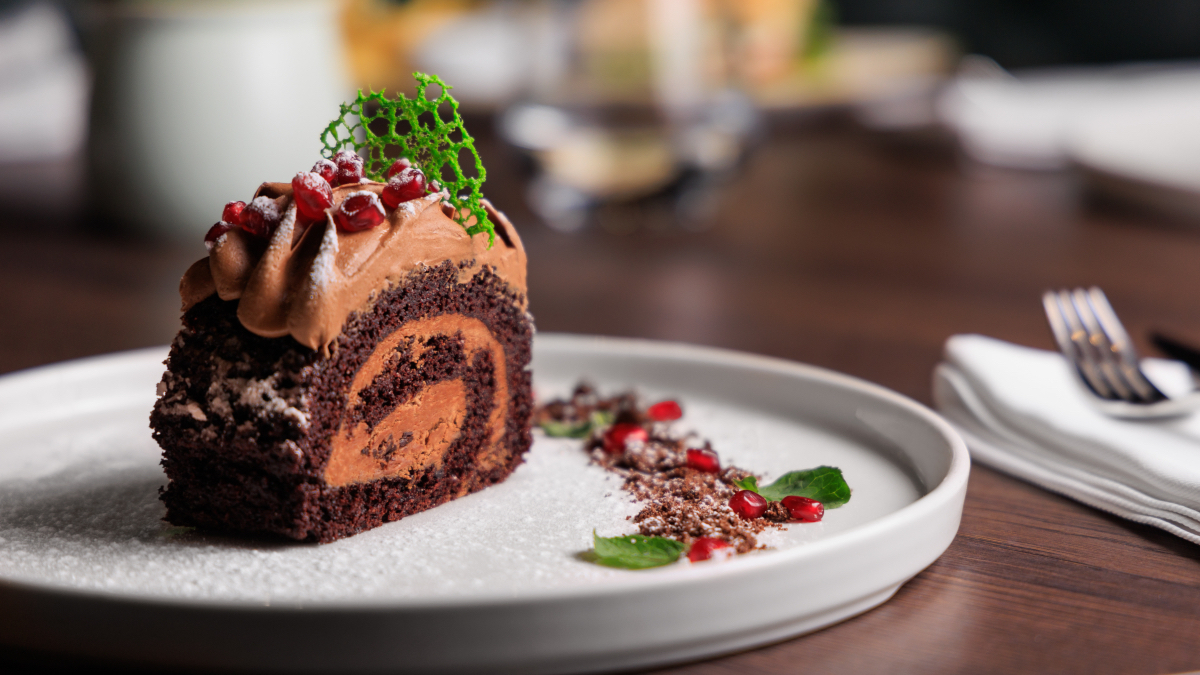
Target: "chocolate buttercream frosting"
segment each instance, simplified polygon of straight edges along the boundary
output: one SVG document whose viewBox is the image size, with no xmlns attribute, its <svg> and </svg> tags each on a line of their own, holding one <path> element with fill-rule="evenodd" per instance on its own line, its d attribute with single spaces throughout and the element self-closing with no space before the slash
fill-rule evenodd
<svg viewBox="0 0 1200 675">
<path fill-rule="evenodd" d="M 208 257 L 193 264 L 182 278 L 180 289 L 184 312 L 214 293 L 224 300 L 239 300 L 237 318 L 251 332 L 266 337 L 290 336 L 311 349 L 325 349 L 339 334 L 350 313 L 369 309 L 379 292 L 401 281 L 412 271 L 450 261 L 460 265 L 460 280 L 469 279 L 487 265 L 526 303 L 526 255 L 517 233 L 506 217 L 485 200 L 484 206 L 497 231 L 494 243 L 489 249 L 487 236 L 470 236 L 452 217 L 455 213 L 441 192 L 399 204 L 376 228 L 357 232 L 339 231 L 332 216 L 341 202 L 358 191 L 383 192 L 383 183 L 367 182 L 333 188 L 333 203 L 324 220 L 306 226 L 298 220 L 290 183 L 264 183 L 254 195 L 274 199 L 283 217 L 268 240 L 234 227 L 216 241 Z"/>
</svg>

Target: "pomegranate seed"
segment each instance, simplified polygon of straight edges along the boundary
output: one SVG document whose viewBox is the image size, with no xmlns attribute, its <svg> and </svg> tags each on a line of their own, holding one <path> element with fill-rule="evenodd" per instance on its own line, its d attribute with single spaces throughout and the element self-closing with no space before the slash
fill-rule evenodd
<svg viewBox="0 0 1200 675">
<path fill-rule="evenodd" d="M 234 225 L 240 225 L 242 220 L 242 214 L 247 204 L 242 201 L 231 201 L 226 204 L 223 209 L 221 219 L 224 222 Z"/>
<path fill-rule="evenodd" d="M 631 423 L 616 423 L 605 433 L 603 447 L 604 451 L 610 454 L 623 454 L 629 441 L 637 441 L 644 442 L 648 440 L 649 436 L 648 432 L 639 425 Z"/>
<path fill-rule="evenodd" d="M 736 551 L 726 542 L 719 539 L 708 537 L 699 537 L 692 544 L 688 551 L 687 556 L 691 562 L 699 562 L 715 558 L 719 560 L 731 557 Z"/>
<path fill-rule="evenodd" d="M 275 201 L 265 196 L 261 196 L 254 199 L 241 213 L 242 221 L 239 225 L 246 231 L 257 236 L 268 237 L 280 220 L 280 214 Z"/>
<path fill-rule="evenodd" d="M 332 187 L 337 175 L 337 166 L 331 161 L 327 159 L 321 159 L 312 166 L 311 172 L 316 173 L 328 182 Z"/>
<path fill-rule="evenodd" d="M 798 496 L 789 496 L 783 498 L 781 501 L 783 505 L 787 509 L 794 520 L 802 522 L 818 522 L 822 520 L 824 512 L 824 507 L 821 502 L 804 497 Z"/>
<path fill-rule="evenodd" d="M 386 175 L 388 179 L 390 179 L 404 170 L 412 167 L 412 162 L 407 158 L 400 158 L 391 165 L 388 170 Z"/>
<path fill-rule="evenodd" d="M 707 449 L 688 449 L 686 453 L 687 466 L 693 469 L 709 473 L 716 473 L 720 471 L 720 465 L 717 452 Z"/>
<path fill-rule="evenodd" d="M 396 208 L 400 203 L 421 197 L 426 193 L 426 178 L 421 170 L 409 167 L 403 170 L 390 179 L 382 192 L 382 201 L 390 208 Z"/>
<path fill-rule="evenodd" d="M 213 225 L 205 236 L 204 241 L 207 250 L 211 252 L 218 239 L 224 235 L 230 230 L 238 226 L 230 222 L 222 221 Z"/>
<path fill-rule="evenodd" d="M 333 161 L 336 166 L 337 171 L 336 180 L 337 185 L 355 184 L 360 182 L 363 177 L 363 159 L 351 150 L 342 150 L 335 154 Z"/>
<path fill-rule="evenodd" d="M 298 212 L 304 217 L 310 220 L 319 220 L 324 218 L 325 210 L 332 205 L 332 189 L 329 183 L 316 172 L 300 172 L 292 180 L 293 193 Z"/>
<path fill-rule="evenodd" d="M 650 406 L 647 410 L 647 414 L 655 421 L 670 421 L 682 418 L 682 410 L 678 403 L 672 400 L 666 400 Z"/>
<path fill-rule="evenodd" d="M 337 224 L 342 230 L 349 232 L 355 232 L 373 228 L 381 223 L 387 215 L 377 195 L 372 192 L 362 191 L 353 193 L 346 198 L 335 213 Z"/>
<path fill-rule="evenodd" d="M 747 490 L 741 490 L 732 497 L 729 502 L 730 508 L 738 515 L 744 519 L 750 520 L 760 517 L 766 511 L 768 503 L 766 499 L 757 493 Z"/>
</svg>

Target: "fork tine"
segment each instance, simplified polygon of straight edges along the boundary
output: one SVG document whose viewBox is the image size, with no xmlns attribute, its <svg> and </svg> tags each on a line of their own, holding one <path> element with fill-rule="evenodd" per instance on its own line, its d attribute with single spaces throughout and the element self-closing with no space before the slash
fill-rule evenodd
<svg viewBox="0 0 1200 675">
<path fill-rule="evenodd" d="M 1099 351 L 1091 340 L 1091 335 L 1075 301 L 1073 292 L 1064 289 L 1059 291 L 1059 301 L 1072 332 L 1072 340 L 1083 357 L 1085 372 L 1090 372 L 1093 380 L 1100 383 L 1100 392 L 1107 392 L 1106 398 L 1113 400 L 1128 400 L 1128 389 L 1114 380 L 1115 372 L 1110 368 L 1106 368 Z"/>
<path fill-rule="evenodd" d="M 1070 330 L 1060 308 L 1056 291 L 1044 291 L 1042 298 L 1045 313 L 1060 350 L 1073 361 L 1077 360 L 1074 355 L 1075 348 L 1070 337 Z"/>
<path fill-rule="evenodd" d="M 1140 367 L 1140 360 L 1127 333 L 1117 317 L 1101 288 L 1093 287 L 1086 292 L 1086 298 L 1093 310 L 1099 326 L 1110 342 L 1109 349 L 1118 359 L 1118 366 L 1129 385 L 1146 401 L 1158 401 L 1168 398 L 1155 385 L 1146 378 Z"/>
<path fill-rule="evenodd" d="M 1086 292 L 1078 287 L 1069 294 L 1071 302 L 1087 335 L 1087 340 L 1096 358 L 1098 368 L 1120 399 L 1135 403 L 1142 402 L 1143 397 L 1139 391 L 1129 383 L 1108 335 L 1104 333 L 1094 313 Z"/>
<path fill-rule="evenodd" d="M 1043 296 L 1043 302 L 1046 313 L 1061 350 L 1084 382 L 1097 396 L 1106 399 L 1116 398 L 1113 391 L 1094 364 L 1094 359 L 1090 356 L 1084 332 L 1074 311 L 1067 292 L 1063 291 L 1047 291 Z"/>
</svg>

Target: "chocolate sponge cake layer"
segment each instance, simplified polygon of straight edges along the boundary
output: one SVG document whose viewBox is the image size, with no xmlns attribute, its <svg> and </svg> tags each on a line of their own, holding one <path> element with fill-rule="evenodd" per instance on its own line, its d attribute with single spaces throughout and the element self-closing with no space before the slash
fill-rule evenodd
<svg viewBox="0 0 1200 675">
<path fill-rule="evenodd" d="M 460 279 L 468 265 L 449 262 L 413 271 L 401 282 L 380 293 L 368 311 L 352 314 L 326 356 L 287 337 L 263 337 L 250 332 L 237 320 L 237 303 L 211 296 L 189 309 L 171 351 L 151 422 L 169 482 L 162 496 L 170 523 L 214 530 L 273 533 L 300 540 L 329 542 L 429 508 L 504 480 L 530 447 L 531 383 L 528 369 L 533 328 L 520 297 L 486 265 L 467 280 Z"/>
</svg>

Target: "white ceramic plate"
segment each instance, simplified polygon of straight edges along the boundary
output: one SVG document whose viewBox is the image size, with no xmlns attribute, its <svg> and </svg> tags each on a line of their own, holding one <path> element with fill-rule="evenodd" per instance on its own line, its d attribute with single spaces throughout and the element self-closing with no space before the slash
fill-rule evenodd
<svg viewBox="0 0 1200 675">
<path fill-rule="evenodd" d="M 164 524 L 156 490 L 165 483 L 147 421 L 165 350 L 152 349 L 45 367 L 0 378 L 0 608 L 0 645 L 148 665 L 283 671 L 496 672 L 580 672 L 649 666 L 747 648 L 820 628 L 877 606 L 944 551 L 957 532 L 970 464 L 965 446 L 947 424 L 921 405 L 877 386 L 817 368 L 733 352 L 667 343 L 542 334 L 535 343 L 535 385 L 541 397 L 565 392 L 583 376 L 610 392 L 634 385 L 649 398 L 670 394 L 686 408 L 681 424 L 711 439 L 724 460 L 773 478 L 787 471 L 827 464 L 842 467 L 854 497 L 819 524 L 798 524 L 762 540 L 774 548 L 729 560 L 637 571 L 602 568 L 581 559 L 595 527 L 603 536 L 633 531 L 625 517 L 635 511 L 615 476 L 589 464 L 577 441 L 538 436 L 526 462 L 502 485 L 345 540 L 321 546 L 200 535 Z"/>
</svg>

